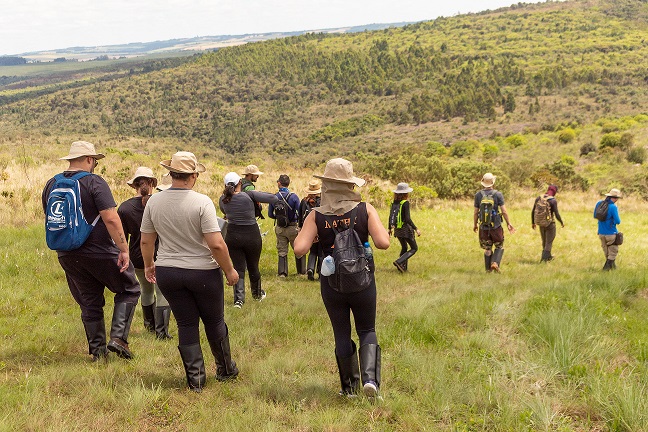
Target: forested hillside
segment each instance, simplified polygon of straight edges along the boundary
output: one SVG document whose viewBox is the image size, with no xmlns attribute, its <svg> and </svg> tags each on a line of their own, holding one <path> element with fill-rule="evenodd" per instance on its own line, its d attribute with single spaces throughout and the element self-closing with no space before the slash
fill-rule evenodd
<svg viewBox="0 0 648 432">
<path fill-rule="evenodd" d="M 251 157 L 279 159 L 314 168 L 335 154 L 352 157 L 364 173 L 396 181 L 402 179 L 425 186 L 430 196 L 453 197 L 467 196 L 474 187 L 474 178 L 487 169 L 501 175 L 501 185 L 539 186 L 550 181 L 574 189 L 605 188 L 615 181 L 630 193 L 644 191 L 648 172 L 644 169 L 648 105 L 648 3 L 644 0 L 574 0 L 530 5 L 520 4 L 499 10 L 435 20 L 387 30 L 341 35 L 311 34 L 223 49 L 177 67 L 102 82 L 95 80 L 49 94 L 21 94 L 19 89 L 0 92 L 0 115 L 3 134 L 43 134 L 53 140 L 58 136 L 138 137 L 169 140 L 181 146 L 205 146 L 236 161 Z"/>
</svg>

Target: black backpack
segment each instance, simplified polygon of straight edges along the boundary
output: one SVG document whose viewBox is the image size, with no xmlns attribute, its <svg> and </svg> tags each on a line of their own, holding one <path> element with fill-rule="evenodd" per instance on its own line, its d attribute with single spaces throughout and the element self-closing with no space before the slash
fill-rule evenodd
<svg viewBox="0 0 648 432">
<path fill-rule="evenodd" d="M 595 212 L 595 217 L 600 221 L 606 222 L 607 218 L 609 205 L 610 200 L 606 199 L 602 201 L 601 201 L 599 205 L 596 207 Z"/>
<path fill-rule="evenodd" d="M 276 221 L 277 226 L 284 228 L 290 226 L 289 208 L 291 213 L 294 213 L 294 209 L 289 205 L 287 201 L 293 193 L 290 193 L 284 197 L 281 193 L 279 193 L 281 200 L 274 204 L 274 214 Z"/>
<path fill-rule="evenodd" d="M 350 220 L 350 225 L 346 228 L 341 230 L 334 226 L 333 219 L 329 216 L 324 216 L 329 224 L 335 232 L 332 257 L 335 263 L 335 273 L 327 277 L 330 286 L 335 290 L 342 293 L 349 293 L 358 292 L 368 288 L 372 285 L 373 279 L 370 263 L 365 254 L 365 249 L 363 244 L 360 240 L 358 233 L 354 229 L 354 225 L 357 211 L 357 207 L 351 211 Z"/>
</svg>

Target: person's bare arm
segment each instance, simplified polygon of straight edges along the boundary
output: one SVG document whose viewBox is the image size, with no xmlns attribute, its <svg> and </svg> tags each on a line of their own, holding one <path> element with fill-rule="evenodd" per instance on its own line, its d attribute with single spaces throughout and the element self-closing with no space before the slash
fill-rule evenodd
<svg viewBox="0 0 648 432">
<path fill-rule="evenodd" d="M 379 249 L 388 249 L 390 244 L 390 237 L 387 231 L 384 227 L 375 208 L 371 204 L 367 203 L 366 205 L 368 216 L 368 229 L 373 241 L 375 247 Z"/>
<path fill-rule="evenodd" d="M 220 232 L 211 232 L 209 233 L 203 233 L 203 235 L 212 255 L 224 273 L 226 277 L 228 285 L 233 286 L 238 282 L 239 278 L 238 272 L 233 267 L 229 254 L 227 246 Z"/>
<path fill-rule="evenodd" d="M 317 229 L 315 221 L 315 212 L 311 211 L 306 218 L 302 227 L 299 233 L 294 242 L 294 252 L 296 256 L 302 256 L 306 254 L 310 249 L 313 243 L 317 236 Z"/>
<path fill-rule="evenodd" d="M 102 220 L 104 223 L 112 239 L 120 251 L 117 264 L 120 268 L 120 272 L 124 272 L 129 267 L 130 261 L 128 243 L 124 233 L 122 223 L 115 206 L 110 208 L 106 209 L 99 212 Z"/>
<path fill-rule="evenodd" d="M 515 232 L 516 231 L 514 227 L 511 225 L 508 214 L 504 205 L 501 205 L 500 208 L 502 215 L 507 224 L 507 227 L 509 231 L 511 234 Z"/>
<path fill-rule="evenodd" d="M 148 281 L 152 283 L 156 283 L 155 267 L 154 260 L 155 249 L 155 245 L 157 238 L 157 233 L 146 233 L 142 232 L 141 234 L 140 247 L 143 258 L 144 264 L 145 276 Z"/>
<path fill-rule="evenodd" d="M 478 224 L 479 208 L 475 207 L 474 210 L 474 214 L 473 218 L 474 224 L 473 231 L 476 232 L 478 231 Z"/>
</svg>

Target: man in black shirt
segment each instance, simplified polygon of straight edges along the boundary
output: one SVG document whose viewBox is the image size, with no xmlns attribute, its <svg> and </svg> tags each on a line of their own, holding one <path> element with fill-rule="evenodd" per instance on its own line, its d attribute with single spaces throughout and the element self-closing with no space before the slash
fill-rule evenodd
<svg viewBox="0 0 648 432">
<path fill-rule="evenodd" d="M 114 352 L 120 357 L 130 359 L 133 355 L 128 346 L 128 336 L 133 316 L 140 294 L 140 286 L 136 279 L 133 265 L 130 261 L 129 248 L 117 210 L 117 206 L 106 181 L 97 175 L 88 175 L 79 180 L 83 214 L 87 221 L 92 221 L 99 216 L 96 224 L 86 241 L 78 249 L 57 252 L 59 262 L 64 270 L 71 294 L 79 305 L 90 351 L 94 361 L 104 358 L 109 350 Z M 98 163 L 105 156 L 96 152 L 93 144 L 83 141 L 72 142 L 69 154 L 60 159 L 69 161 L 69 167 L 62 173 L 66 177 L 71 177 L 79 171 L 93 172 Z M 104 294 L 104 287 L 115 293 L 114 306 L 110 336 L 110 341 L 106 345 L 106 339 L 103 307 L 105 303 Z M 48 197 L 55 180 L 52 178 L 47 182 L 42 195 L 43 210 L 47 213 Z"/>
</svg>

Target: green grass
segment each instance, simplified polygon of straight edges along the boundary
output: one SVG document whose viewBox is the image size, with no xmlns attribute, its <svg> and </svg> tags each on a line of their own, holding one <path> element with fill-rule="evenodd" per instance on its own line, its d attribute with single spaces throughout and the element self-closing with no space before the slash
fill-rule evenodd
<svg viewBox="0 0 648 432">
<path fill-rule="evenodd" d="M 409 274 L 399 275 L 391 264 L 400 249 L 395 239 L 388 251 L 376 251 L 378 294 L 377 334 L 383 350 L 383 403 L 373 404 L 363 398 L 353 401 L 337 398 L 338 383 L 331 328 L 319 294 L 319 285 L 293 275 L 286 280 L 277 279 L 275 242 L 270 223 L 264 220 L 262 231 L 268 230 L 261 262 L 263 285 L 269 296 L 262 303 L 248 301 L 241 311 L 233 308 L 230 288 L 226 290 L 226 319 L 230 329 L 233 355 L 242 371 L 237 383 L 221 384 L 212 379 L 216 369 L 204 338 L 203 344 L 209 376 L 206 390 L 198 396 L 184 389 L 184 374 L 176 346 L 177 339 L 160 343 L 143 330 L 139 307 L 129 339 L 137 358 L 129 363 L 115 358 L 97 366 L 88 361 L 79 310 L 71 297 L 54 253 L 46 249 L 41 226 L 0 229 L 0 430 L 264 430 L 488 431 L 593 430 L 633 431 L 648 430 L 646 362 L 648 358 L 647 285 L 644 267 L 647 246 L 642 241 L 648 230 L 641 211 L 620 210 L 627 241 L 620 249 L 617 272 L 601 273 L 603 259 L 590 212 L 573 210 L 564 200 L 566 229 L 559 229 L 554 248 L 555 261 L 540 265 L 540 235 L 530 229 L 530 210 L 509 208 L 517 233 L 506 238 L 502 275 L 485 274 L 476 234 L 472 233 L 471 204 L 413 212 L 413 217 L 424 234 L 419 239 L 420 251 L 411 261 Z M 110 315 L 111 295 L 107 295 L 106 313 Z M 173 320 L 170 333 L 178 335 Z"/>
</svg>

